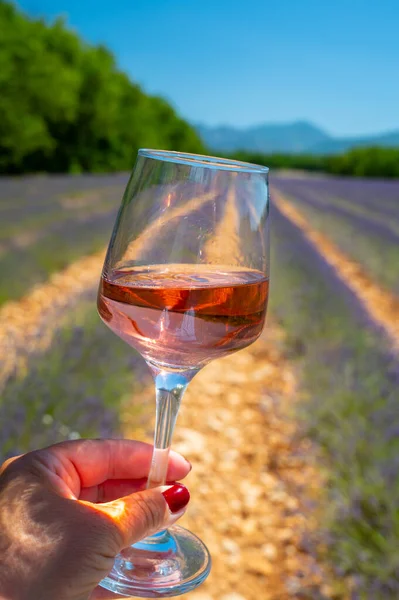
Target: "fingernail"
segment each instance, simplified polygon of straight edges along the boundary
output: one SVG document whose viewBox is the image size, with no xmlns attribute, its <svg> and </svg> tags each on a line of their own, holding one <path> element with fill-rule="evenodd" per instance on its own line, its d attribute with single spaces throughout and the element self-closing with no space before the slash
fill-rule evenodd
<svg viewBox="0 0 399 600">
<path fill-rule="evenodd" d="M 190 470 L 191 473 L 192 468 L 192 464 L 189 460 L 185 458 L 185 459 L 189 466 Z"/>
<path fill-rule="evenodd" d="M 171 512 L 174 513 L 178 512 L 184 508 L 188 503 L 190 499 L 190 494 L 187 488 L 180 484 L 176 484 L 166 490 L 162 494 L 166 501 Z"/>
</svg>

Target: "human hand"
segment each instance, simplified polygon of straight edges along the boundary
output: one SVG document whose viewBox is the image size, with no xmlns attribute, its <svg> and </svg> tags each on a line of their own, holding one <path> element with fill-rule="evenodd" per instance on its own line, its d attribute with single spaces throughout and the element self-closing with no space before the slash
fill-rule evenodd
<svg viewBox="0 0 399 600">
<path fill-rule="evenodd" d="M 0 469 L 0 600 L 92 600 L 116 597 L 96 586 L 111 570 L 115 556 L 125 547 L 173 523 L 184 514 L 189 498 L 188 490 L 182 485 L 166 486 L 145 490 L 152 454 L 152 445 L 126 440 L 80 440 L 65 442 L 6 461 Z M 190 470 L 190 464 L 179 454 L 170 452 L 167 480 L 172 482 L 184 478 Z"/>
</svg>

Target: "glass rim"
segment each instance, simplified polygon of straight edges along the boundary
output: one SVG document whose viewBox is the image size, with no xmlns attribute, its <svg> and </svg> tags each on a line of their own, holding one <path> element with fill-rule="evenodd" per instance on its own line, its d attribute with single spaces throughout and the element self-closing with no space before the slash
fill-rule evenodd
<svg viewBox="0 0 399 600">
<path fill-rule="evenodd" d="M 265 174 L 269 173 L 268 167 L 252 163 L 219 157 L 207 155 L 198 154 L 164 150 L 142 148 L 138 150 L 138 156 L 149 158 L 156 160 L 181 164 L 193 167 L 206 168 L 217 170 L 225 170 L 239 172 Z"/>
</svg>

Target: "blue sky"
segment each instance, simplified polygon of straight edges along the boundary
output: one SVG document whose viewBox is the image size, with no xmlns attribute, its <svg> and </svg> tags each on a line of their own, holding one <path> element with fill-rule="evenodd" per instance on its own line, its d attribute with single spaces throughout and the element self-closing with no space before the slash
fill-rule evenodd
<svg viewBox="0 0 399 600">
<path fill-rule="evenodd" d="M 299 119 L 310 120 L 335 135 L 366 134 L 399 128 L 399 1 L 392 0 L 335 0 L 331 2 L 320 0 L 92 0 L 19 0 L 18 5 L 31 15 L 52 18 L 62 13 L 67 17 L 69 25 L 91 43 L 104 43 L 115 53 L 119 65 L 149 92 L 163 95 L 190 121 L 214 125 L 223 123 L 240 127 L 265 122 L 286 122 Z"/>
</svg>

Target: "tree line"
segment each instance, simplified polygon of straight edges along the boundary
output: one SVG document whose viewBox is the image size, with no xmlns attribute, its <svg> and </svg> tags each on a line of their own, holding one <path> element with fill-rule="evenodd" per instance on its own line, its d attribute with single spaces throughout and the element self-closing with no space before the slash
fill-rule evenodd
<svg viewBox="0 0 399 600">
<path fill-rule="evenodd" d="M 243 151 L 234 153 L 232 157 L 236 159 L 263 165 L 276 169 L 297 169 L 309 171 L 317 171 L 331 174 L 364 177 L 399 178 L 399 148 L 370 147 L 364 148 L 358 147 L 338 155 L 329 155 L 331 156 L 301 154 L 297 155 L 289 154 L 273 154 L 267 155 Z"/>
<path fill-rule="evenodd" d="M 118 69 L 114 57 L 105 47 L 86 44 L 59 19 L 51 24 L 28 17 L 9 2 L 0 0 L 0 173 L 18 173 L 40 171 L 60 172 L 109 171 L 131 169 L 138 147 L 150 147 L 202 153 L 205 147 L 192 127 L 177 115 L 173 108 L 161 97 L 148 95 L 124 73 Z"/>
</svg>

